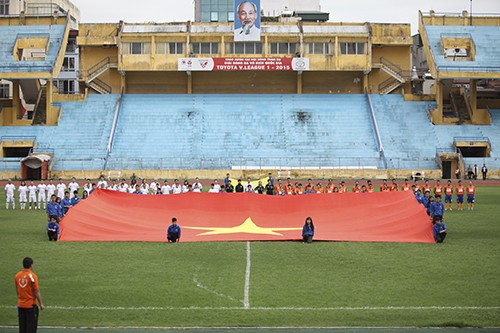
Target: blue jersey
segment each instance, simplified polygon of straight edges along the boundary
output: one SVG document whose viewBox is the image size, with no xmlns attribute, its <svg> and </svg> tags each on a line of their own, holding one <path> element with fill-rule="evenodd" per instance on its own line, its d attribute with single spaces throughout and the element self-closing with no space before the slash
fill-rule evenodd
<svg viewBox="0 0 500 333">
<path fill-rule="evenodd" d="M 74 197 L 70 200 L 71 205 L 74 206 L 80 201 L 80 198 Z"/>
<path fill-rule="evenodd" d="M 440 225 L 436 224 L 434 225 L 433 230 L 434 234 L 434 238 L 436 239 L 438 234 L 442 232 L 440 231 L 444 231 L 443 230 L 447 232 L 447 230 L 446 226 L 444 222 L 441 222 Z"/>
<path fill-rule="evenodd" d="M 72 206 L 71 201 L 71 199 L 68 199 L 64 198 L 63 200 L 62 198 L 61 204 L 63 208 L 63 212 L 65 215 L 68 211 L 70 206 L 71 207 Z"/>
<path fill-rule="evenodd" d="M 302 236 L 314 236 L 314 228 L 311 228 L 313 227 L 306 225 L 308 224 L 304 224 L 302 234 Z"/>
<path fill-rule="evenodd" d="M 444 206 L 442 202 L 433 202 L 430 207 L 430 212 L 435 216 L 443 216 L 444 212 Z"/>
<path fill-rule="evenodd" d="M 177 237 L 180 238 L 181 236 L 181 229 L 179 225 L 170 225 L 168 228 L 167 232 L 167 236 L 173 233 L 177 233 Z"/>
<path fill-rule="evenodd" d="M 50 202 L 47 204 L 46 211 L 47 215 L 50 216 L 58 216 L 59 214 L 59 204 L 55 202 Z"/>
<path fill-rule="evenodd" d="M 46 230 L 49 231 L 49 229 L 55 230 L 58 236 L 60 233 L 60 229 L 58 224 L 56 223 L 52 223 L 50 220 L 47 225 Z"/>
</svg>

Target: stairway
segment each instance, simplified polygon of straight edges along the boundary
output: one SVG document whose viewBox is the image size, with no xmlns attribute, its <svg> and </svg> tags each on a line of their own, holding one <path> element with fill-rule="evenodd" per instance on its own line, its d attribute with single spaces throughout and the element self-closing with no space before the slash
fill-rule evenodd
<svg viewBox="0 0 500 333">
<path fill-rule="evenodd" d="M 467 107 L 465 100 L 465 98 L 461 93 L 457 91 L 458 92 L 451 92 L 450 96 L 451 98 L 452 103 L 452 107 L 459 118 L 459 124 L 468 123 L 469 123 L 471 119 Z"/>
<path fill-rule="evenodd" d="M 402 70 L 399 65 L 393 63 L 387 59 L 383 57 L 378 57 L 373 59 L 372 64 L 372 68 L 379 68 L 391 76 L 383 82 L 379 84 L 379 94 L 384 95 L 390 93 L 402 85 L 406 80 L 402 74 Z"/>
<path fill-rule="evenodd" d="M 98 77 L 104 73 L 108 70 L 114 68 L 118 68 L 118 61 L 117 57 L 107 57 L 102 60 L 89 69 L 86 74 L 86 85 L 101 94 L 112 94 L 112 89 L 109 85 L 98 79 Z"/>
<path fill-rule="evenodd" d="M 41 87 L 39 93 L 36 105 L 35 106 L 33 120 L 32 125 L 44 125 L 46 122 L 46 118 L 47 102 L 46 100 L 47 96 L 46 87 Z"/>
</svg>

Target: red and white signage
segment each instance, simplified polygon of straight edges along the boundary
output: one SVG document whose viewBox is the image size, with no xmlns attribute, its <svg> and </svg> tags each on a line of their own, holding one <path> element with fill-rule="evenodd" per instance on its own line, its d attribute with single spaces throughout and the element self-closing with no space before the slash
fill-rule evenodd
<svg viewBox="0 0 500 333">
<path fill-rule="evenodd" d="M 310 69 L 308 58 L 180 58 L 178 61 L 178 70 L 181 71 L 293 71 L 306 71 Z"/>
</svg>

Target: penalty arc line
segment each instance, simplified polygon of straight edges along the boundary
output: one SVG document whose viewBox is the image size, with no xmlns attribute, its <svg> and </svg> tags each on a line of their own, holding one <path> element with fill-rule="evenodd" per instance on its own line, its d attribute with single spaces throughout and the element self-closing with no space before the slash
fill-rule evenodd
<svg viewBox="0 0 500 333">
<path fill-rule="evenodd" d="M 244 309 L 250 309 L 249 295 L 250 285 L 250 278 L 251 260 L 251 256 L 250 243 L 251 242 L 247 241 L 246 246 L 246 264 L 245 277 L 244 294 L 243 305 Z"/>
</svg>

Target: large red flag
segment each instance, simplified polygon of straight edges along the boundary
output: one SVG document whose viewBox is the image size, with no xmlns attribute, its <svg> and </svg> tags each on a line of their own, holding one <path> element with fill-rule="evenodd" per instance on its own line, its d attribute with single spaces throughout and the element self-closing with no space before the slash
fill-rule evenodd
<svg viewBox="0 0 500 333">
<path fill-rule="evenodd" d="M 182 230 L 181 241 L 191 242 L 216 241 L 296 240 L 301 239 L 301 231 L 306 217 L 311 216 L 315 226 L 315 240 L 334 241 L 395 242 L 433 242 L 432 225 L 422 205 L 417 202 L 411 192 L 367 193 L 315 194 L 282 197 L 241 193 L 228 194 L 191 193 L 175 195 L 138 195 L 97 189 L 89 198 L 72 207 L 61 223 L 61 241 L 142 241 L 159 242 L 166 241 L 166 229 L 170 225 L 172 217 L 176 217 Z"/>
</svg>

